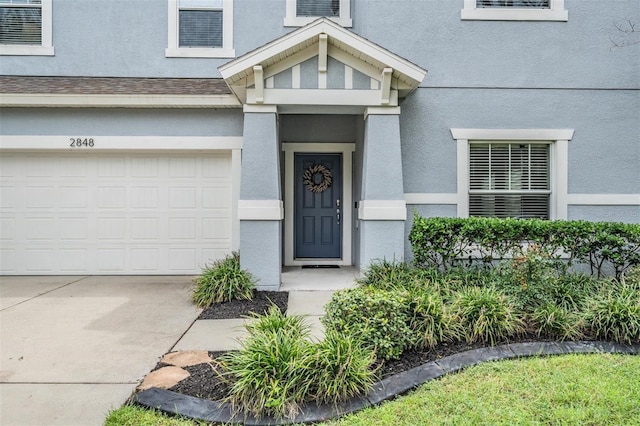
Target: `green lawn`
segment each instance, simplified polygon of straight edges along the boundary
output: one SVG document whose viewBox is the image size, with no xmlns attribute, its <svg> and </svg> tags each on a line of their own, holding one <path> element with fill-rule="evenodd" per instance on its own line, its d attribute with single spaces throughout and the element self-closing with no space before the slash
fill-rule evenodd
<svg viewBox="0 0 640 426">
<path fill-rule="evenodd" d="M 557 357 L 534 358 L 483 364 L 423 385 L 419 390 L 399 399 L 328 424 L 333 425 L 429 425 L 526 425 L 549 424 L 574 425 L 640 425 L 640 356 L 602 355 L 573 355 Z"/>
<path fill-rule="evenodd" d="M 447 425 L 525 425 L 548 424 L 575 425 L 640 425 L 640 356 L 632 356 L 603 354 L 599 355 L 573 355 L 504 361 L 484 364 L 470 368 L 461 373 L 447 376 L 428 383 L 408 395 L 374 408 L 325 424 L 330 426 L 361 425 Z M 172 419 L 153 412 L 131 407 L 124 407 L 111 413 L 105 422 L 107 426 L 130 425 L 190 426 L 200 424 L 180 419 Z"/>
</svg>

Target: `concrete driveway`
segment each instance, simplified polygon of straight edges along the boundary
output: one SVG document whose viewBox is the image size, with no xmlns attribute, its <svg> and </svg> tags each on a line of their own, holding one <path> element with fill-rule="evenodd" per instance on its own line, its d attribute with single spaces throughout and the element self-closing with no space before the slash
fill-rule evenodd
<svg viewBox="0 0 640 426">
<path fill-rule="evenodd" d="M 170 350 L 194 321 L 200 312 L 189 300 L 191 277 L 135 277 L 58 276 L 54 277 L 0 277 L 0 425 L 101 425 L 110 409 L 119 407 L 130 395 L 141 379 L 154 367 L 160 356 Z"/>
</svg>

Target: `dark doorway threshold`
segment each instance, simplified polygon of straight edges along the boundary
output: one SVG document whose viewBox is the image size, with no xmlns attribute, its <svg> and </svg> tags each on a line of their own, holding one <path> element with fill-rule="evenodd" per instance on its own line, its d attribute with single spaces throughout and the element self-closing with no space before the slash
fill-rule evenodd
<svg viewBox="0 0 640 426">
<path fill-rule="evenodd" d="M 341 267 L 338 265 L 304 265 L 300 268 L 305 269 L 337 269 Z"/>
</svg>

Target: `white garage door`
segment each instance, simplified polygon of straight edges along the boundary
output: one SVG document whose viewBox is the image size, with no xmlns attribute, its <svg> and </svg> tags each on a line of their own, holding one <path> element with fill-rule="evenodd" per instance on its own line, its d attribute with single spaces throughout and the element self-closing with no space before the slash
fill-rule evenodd
<svg viewBox="0 0 640 426">
<path fill-rule="evenodd" d="M 232 247 L 231 200 L 231 154 L 165 154 L 3 153 L 0 158 L 1 198 L 1 237 L 0 271 L 8 275 L 77 274 L 198 274 L 203 265 L 230 252 Z"/>
</svg>

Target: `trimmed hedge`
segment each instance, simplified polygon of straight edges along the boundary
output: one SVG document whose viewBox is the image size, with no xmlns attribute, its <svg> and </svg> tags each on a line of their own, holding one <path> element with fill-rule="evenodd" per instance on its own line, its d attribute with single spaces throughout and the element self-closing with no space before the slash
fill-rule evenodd
<svg viewBox="0 0 640 426">
<path fill-rule="evenodd" d="M 618 278 L 631 268 L 640 264 L 640 224 L 630 224 L 614 222 L 562 221 L 550 221 L 537 219 L 506 219 L 473 217 L 469 218 L 424 218 L 414 214 L 413 224 L 409 237 L 412 247 L 415 264 L 420 267 L 434 267 L 444 270 L 467 263 L 472 264 L 480 262 L 488 265 L 499 259 L 516 256 L 523 251 L 523 245 L 537 245 L 544 252 L 554 257 L 566 259 L 568 267 L 576 263 L 589 265 L 591 274 L 601 278 L 610 267 Z"/>
</svg>

